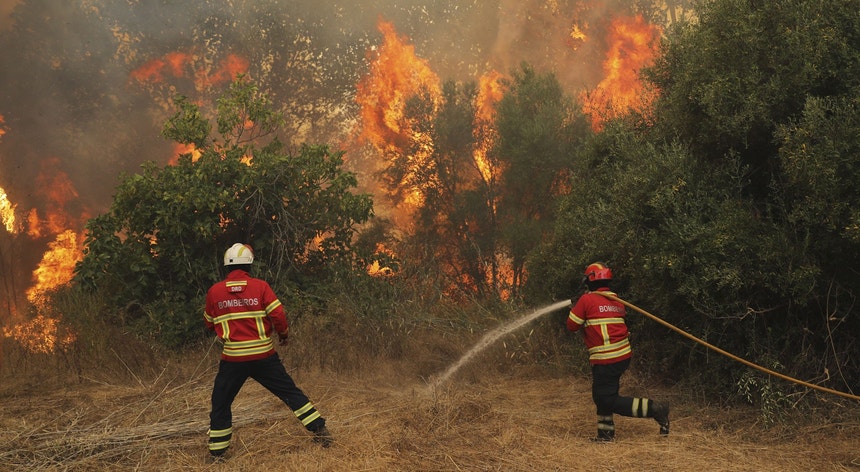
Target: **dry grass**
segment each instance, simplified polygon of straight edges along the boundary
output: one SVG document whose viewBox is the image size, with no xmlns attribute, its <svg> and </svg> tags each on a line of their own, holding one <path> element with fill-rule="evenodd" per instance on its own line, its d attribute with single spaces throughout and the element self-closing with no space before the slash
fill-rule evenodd
<svg viewBox="0 0 860 472">
<path fill-rule="evenodd" d="M 150 379 L 130 377 L 114 382 L 82 382 L 44 392 L 3 386 L 0 408 L 0 470 L 63 471 L 139 470 L 310 471 L 543 471 L 566 470 L 613 471 L 759 471 L 860 470 L 860 413 L 857 405 L 845 404 L 841 422 L 791 422 L 766 429 L 757 423 L 755 410 L 725 410 L 698 404 L 682 392 L 653 390 L 631 374 L 623 380 L 626 393 L 671 399 L 674 405 L 672 435 L 660 438 L 656 423 L 648 419 L 617 418 L 618 440 L 608 445 L 589 442 L 596 429 L 589 380 L 522 362 L 508 367 L 509 357 L 499 350 L 478 356 L 448 382 L 434 389 L 426 377 L 427 361 L 418 358 L 439 351 L 435 346 L 404 344 L 401 358 L 351 360 L 357 367 L 342 372 L 310 365 L 294 357 L 308 347 L 282 348 L 282 358 L 295 379 L 327 418 L 337 443 L 326 450 L 313 443 L 289 410 L 254 381 L 249 381 L 234 404 L 234 440 L 228 460 L 222 464 L 209 464 L 206 449 L 209 396 L 218 354 L 213 350 L 188 354 L 184 364 L 168 363 Z M 458 359 L 456 355 L 433 365 L 437 373 Z"/>
</svg>

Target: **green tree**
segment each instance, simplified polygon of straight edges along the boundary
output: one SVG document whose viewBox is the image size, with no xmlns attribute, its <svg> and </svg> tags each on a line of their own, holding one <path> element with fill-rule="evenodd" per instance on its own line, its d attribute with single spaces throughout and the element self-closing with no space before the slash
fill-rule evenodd
<svg viewBox="0 0 860 472">
<path fill-rule="evenodd" d="M 818 375 L 822 369 L 844 373 L 839 382 L 860 378 L 860 365 L 844 352 L 851 352 L 860 320 L 848 315 L 860 288 L 858 277 L 846 269 L 860 261 L 860 248 L 852 238 L 858 182 L 857 152 L 858 148 L 857 99 L 860 88 L 860 2 L 851 0 L 837 2 L 790 0 L 760 2 L 736 0 L 704 3 L 697 22 L 681 25 L 669 34 L 654 68 L 646 74 L 663 93 L 656 106 L 657 123 L 651 140 L 679 138 L 690 145 L 696 158 L 718 167 L 731 166 L 733 159 L 749 171 L 750 178 L 740 187 L 755 221 L 766 225 L 758 243 L 781 249 L 783 257 L 757 258 L 756 270 L 744 272 L 747 281 L 738 286 L 737 299 L 750 301 L 748 312 L 736 311 L 729 320 L 746 319 L 767 327 L 767 336 L 748 348 L 753 356 L 779 352 L 784 363 L 800 374 Z M 831 335 L 839 325 L 841 337 Z M 728 327 L 728 321 L 711 325 Z M 699 277 L 695 272 L 684 277 Z"/>
<path fill-rule="evenodd" d="M 802 116 L 780 127 L 775 135 L 780 144 L 779 159 L 781 166 L 781 190 L 789 223 L 795 226 L 801 239 L 808 242 L 809 249 L 819 254 L 830 254 L 821 262 L 828 265 L 827 272 L 838 272 L 840 267 L 857 265 L 860 254 L 860 199 L 857 180 L 860 167 L 860 93 L 852 97 L 822 98 L 809 98 Z"/>
<path fill-rule="evenodd" d="M 857 53 L 860 31 L 857 15 L 860 4 L 857 0 L 831 1 L 784 0 L 772 1 L 727 0 L 704 3 L 694 22 L 682 22 L 662 42 L 662 52 L 646 75 L 662 93 L 656 110 L 661 135 L 678 136 L 682 141 L 691 143 L 697 156 L 716 162 L 734 151 L 751 171 L 751 180 L 745 190 L 758 200 L 766 202 L 771 182 L 778 171 L 774 133 L 779 125 L 784 124 L 801 113 L 809 96 L 837 96 L 856 89 L 860 81 L 860 58 Z M 767 210 L 766 203 L 759 210 Z"/>
<path fill-rule="evenodd" d="M 856 237 L 859 142 L 857 115 L 860 24 L 856 20 L 859 3 L 788 0 L 767 2 L 733 1 L 703 3 L 698 21 L 671 28 L 655 66 L 645 74 L 660 90 L 652 128 L 632 128 L 618 120 L 582 148 L 572 175 L 572 192 L 564 201 L 552 241 L 532 256 L 530 273 L 550 282 L 555 297 L 566 292 L 581 276 L 581 267 L 597 258 L 616 266 L 627 297 L 665 316 L 667 320 L 730 351 L 771 368 L 777 364 L 796 377 L 813 378 L 827 371 L 835 388 L 855 385 L 860 377 L 855 336 L 860 322 L 852 313 L 860 285 L 852 268 L 859 255 Z M 690 346 L 661 344 L 639 353 L 655 353 L 676 378 L 701 378 L 719 394 L 734 393 L 747 400 L 758 395 L 763 404 L 774 404 L 764 397 L 778 395 L 767 383 L 751 380 L 724 358 L 690 363 Z M 662 335 L 646 325 L 639 339 L 665 339 Z M 749 388 L 762 389 L 751 396 Z"/>
<path fill-rule="evenodd" d="M 165 343 L 173 345 L 187 341 L 199 327 L 199 313 L 203 294 L 218 277 L 224 250 L 237 240 L 254 247 L 258 268 L 275 286 L 300 288 L 321 282 L 341 268 L 351 269 L 352 255 L 350 247 L 357 225 L 367 221 L 373 212 L 369 196 L 350 193 L 357 183 L 354 175 L 342 170 L 342 156 L 321 145 L 303 145 L 296 154 L 286 152 L 283 145 L 273 137 L 282 121 L 280 114 L 272 111 L 267 98 L 250 82 L 240 76 L 218 102 L 217 135 L 211 134 L 211 127 L 196 105 L 181 97 L 176 102 L 179 110 L 165 125 L 163 135 L 180 143 L 193 144 L 201 155 L 195 162 L 190 153 L 182 155 L 176 165 L 160 168 L 151 163 L 144 164 L 142 173 L 123 177 L 109 211 L 91 220 L 87 226 L 84 257 L 76 269 L 76 281 L 88 287 L 98 288 L 118 305 L 129 307 L 128 314 L 147 331 L 158 334 Z"/>
<path fill-rule="evenodd" d="M 780 185 L 776 188 L 780 193 L 786 216 L 786 226 L 792 230 L 795 246 L 814 262 L 811 266 L 815 279 L 803 292 L 806 310 L 799 312 L 800 324 L 809 331 L 817 353 L 815 358 L 808 359 L 810 369 L 819 369 L 822 363 L 830 370 L 855 379 L 860 378 L 860 363 L 857 359 L 856 333 L 860 332 L 860 317 L 856 316 L 853 309 L 860 294 L 860 274 L 850 268 L 860 266 L 860 147 L 860 88 L 853 94 L 841 97 L 809 98 L 801 116 L 778 128 L 776 136 L 779 143 Z"/>
<path fill-rule="evenodd" d="M 496 122 L 498 141 L 493 153 L 501 168 L 498 189 L 498 223 L 501 241 L 511 259 L 512 275 L 512 287 L 515 294 L 524 281 L 524 268 L 527 257 L 551 230 L 555 218 L 554 207 L 558 196 L 566 190 L 568 171 L 574 159 L 574 144 L 590 133 L 586 120 L 563 90 L 553 74 L 539 74 L 526 63 L 513 74 L 508 91 L 498 104 Z"/>
<path fill-rule="evenodd" d="M 508 90 L 498 104 L 492 127 L 495 139 L 490 141 L 476 135 L 475 84 L 445 83 L 438 103 L 428 94 L 411 98 L 407 103 L 404 117 L 415 136 L 423 138 L 414 140 L 411 147 L 390 158 L 384 176 L 392 195 L 401 199 L 416 191 L 422 197 L 414 215 L 415 226 L 410 241 L 423 264 L 433 262 L 452 281 L 462 288 L 480 295 L 498 296 L 505 293 L 516 296 L 525 278 L 524 265 L 527 256 L 552 228 L 555 201 L 567 184 L 565 176 L 573 160 L 573 143 L 590 133 L 587 121 L 574 107 L 552 74 L 541 75 L 525 63 L 508 82 Z M 494 145 L 478 158 L 475 149 L 491 141 Z M 510 268 L 510 274 L 502 274 L 502 268 Z"/>
<path fill-rule="evenodd" d="M 777 296 L 793 290 L 798 300 L 813 281 L 805 254 L 785 250 L 792 245 L 789 233 L 782 227 L 760 217 L 742 190 L 749 177 L 736 159 L 733 166 L 716 166 L 700 160 L 682 144 L 656 145 L 621 123 L 615 123 L 589 143 L 574 171 L 571 186 L 578 190 L 563 198 L 553 238 L 530 256 L 528 294 L 532 300 L 575 298 L 581 293 L 582 268 L 598 259 L 613 266 L 621 296 L 708 341 L 734 353 L 770 366 L 773 359 L 789 359 L 795 355 L 793 343 L 784 344 L 790 323 Z M 630 323 L 637 337 L 637 357 L 648 366 L 660 366 L 660 374 L 669 380 L 695 382 L 702 379 L 711 393 L 725 395 L 732 392 L 722 389 L 739 381 L 730 359 L 710 355 L 688 342 L 665 342 L 676 335 L 631 313 Z"/>
</svg>

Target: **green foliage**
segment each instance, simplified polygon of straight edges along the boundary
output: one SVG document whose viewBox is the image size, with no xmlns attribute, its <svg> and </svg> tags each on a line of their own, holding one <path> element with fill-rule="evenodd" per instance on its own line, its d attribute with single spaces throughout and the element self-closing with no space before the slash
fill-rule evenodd
<svg viewBox="0 0 860 472">
<path fill-rule="evenodd" d="M 333 153 L 325 146 L 303 145 L 297 154 L 288 154 L 276 139 L 261 147 L 241 136 L 256 138 L 275 132 L 279 118 L 265 110 L 269 102 L 255 93 L 255 88 L 240 78 L 219 102 L 219 132 L 229 134 L 220 146 L 208 134 L 208 127 L 196 107 L 181 99 L 177 101 L 180 109 L 166 124 L 164 135 L 183 143 L 193 143 L 202 154 L 196 162 L 189 153 L 180 157 L 178 164 L 160 168 L 151 162 L 144 165 L 141 174 L 124 176 L 109 211 L 88 222 L 85 256 L 76 269 L 76 281 L 85 286 L 99 289 L 117 305 L 131 307 L 129 314 L 142 332 L 152 333 L 171 346 L 186 342 L 199 330 L 202 298 L 209 286 L 218 279 L 224 250 L 237 240 L 254 246 L 258 269 L 275 286 L 303 286 L 324 281 L 332 272 L 344 267 L 351 271 L 353 256 L 350 246 L 356 227 L 369 219 L 373 208 L 369 196 L 350 193 L 356 185 L 355 176 L 342 170 L 342 153 Z"/>
<path fill-rule="evenodd" d="M 260 92 L 255 85 L 243 81 L 244 76 L 240 75 L 230 86 L 230 92 L 217 100 L 217 127 L 220 134 L 228 138 L 230 142 L 240 143 L 245 142 L 252 142 L 263 136 L 273 133 L 285 124 L 285 119 L 283 115 L 273 109 L 268 97 Z M 251 128 L 246 125 L 252 123 Z"/>
<path fill-rule="evenodd" d="M 810 285 L 815 284 L 816 269 L 803 251 L 795 251 L 789 230 L 762 218 L 740 191 L 748 180 L 742 166 L 734 160 L 723 166 L 706 165 L 680 144 L 657 147 L 623 127 L 612 126 L 594 140 L 574 173 L 572 187 L 578 189 L 562 200 L 553 240 L 533 254 L 529 262 L 529 294 L 533 299 L 576 298 L 584 265 L 599 259 L 609 263 L 615 270 L 621 296 L 705 340 L 751 360 L 777 352 L 792 358 L 797 347 L 796 329 L 798 312 L 785 312 L 786 303 L 806 303 Z M 661 374 L 678 380 L 691 366 L 690 343 L 666 343 L 667 335 L 664 328 L 647 323 L 637 327 L 637 355 L 644 360 L 659 361 L 670 370 Z M 730 382 L 730 359 L 708 356 L 710 377 Z M 704 364 L 694 363 L 696 369 L 702 369 Z"/>
<path fill-rule="evenodd" d="M 565 183 L 566 170 L 572 165 L 574 144 L 590 133 L 582 113 L 574 108 L 571 100 L 563 92 L 554 74 L 540 74 L 524 63 L 514 74 L 507 91 L 497 107 L 496 125 L 498 132 L 498 139 L 493 153 L 498 161 L 501 172 L 498 188 L 498 224 L 502 242 L 512 260 L 515 292 L 522 281 L 526 257 L 548 233 L 554 220 L 554 201 Z"/>
<path fill-rule="evenodd" d="M 203 116 L 198 106 L 194 104 L 186 97 L 182 96 L 178 96 L 175 100 L 174 104 L 179 110 L 168 122 L 162 131 L 162 136 L 181 144 L 192 144 L 198 149 L 207 147 L 211 132 L 211 125 Z"/>
<path fill-rule="evenodd" d="M 776 136 L 781 144 L 779 154 L 783 178 L 781 188 L 786 206 L 788 220 L 805 232 L 804 237 L 819 251 L 840 248 L 848 249 L 842 256 L 856 257 L 860 248 L 860 196 L 857 192 L 856 176 L 860 167 L 860 143 L 856 137 L 860 126 L 859 95 L 851 98 L 810 98 L 800 118 L 780 127 Z M 849 261 L 840 258 L 843 264 Z"/>
<path fill-rule="evenodd" d="M 623 127 L 612 127 L 598 137 L 582 155 L 581 167 L 577 167 L 571 185 L 576 190 L 562 200 L 553 244 L 536 255 L 530 270 L 556 296 L 570 296 L 570 287 L 581 279 L 581 270 L 596 259 L 611 262 L 627 278 L 637 278 L 636 292 L 663 306 L 666 292 L 652 300 L 648 293 L 656 289 L 685 297 L 697 311 L 711 317 L 743 313 L 756 297 L 747 292 L 752 290 L 765 291 L 773 284 L 756 269 L 764 261 L 783 258 L 784 240 L 762 220 L 740 194 L 747 177 L 737 163 L 731 166 L 705 165 L 692 156 L 687 148 L 678 144 L 662 148 L 654 146 Z M 552 265 L 551 258 L 558 258 L 563 270 L 543 269 Z M 776 240 L 761 239 L 761 234 L 771 234 Z"/>
<path fill-rule="evenodd" d="M 775 379 L 747 369 L 737 381 L 737 387 L 738 393 L 743 400 L 749 404 L 758 405 L 763 424 L 767 427 L 772 426 L 785 416 L 786 412 L 792 403 L 785 393 L 775 385 Z M 768 367 L 774 370 L 781 370 L 782 366 L 777 363 Z"/>
<path fill-rule="evenodd" d="M 706 2 L 697 22 L 680 25 L 667 34 L 660 59 L 646 75 L 661 91 L 651 129 L 632 129 L 615 122 L 580 149 L 570 184 L 573 191 L 561 201 L 553 238 L 531 255 L 529 294 L 533 299 L 571 297 L 585 264 L 602 259 L 614 267 L 622 296 L 709 342 L 752 361 L 771 366 L 777 359 L 789 375 L 801 378 L 826 377 L 838 388 L 855 385 L 860 377 L 856 337 L 860 322 L 852 312 L 860 286 L 860 278 L 850 268 L 860 262 L 857 240 L 860 127 L 857 110 L 860 24 L 855 20 L 859 2 L 785 1 L 769 2 Z M 737 380 L 732 362 L 683 343 L 667 343 L 665 330 L 645 322 L 637 335 L 638 357 L 663 367 L 667 378 L 677 379 L 705 375 L 723 396 L 737 394 L 760 404 L 765 415 L 777 411 L 790 386 L 749 378 Z"/>
<path fill-rule="evenodd" d="M 773 136 L 775 129 L 802 112 L 807 96 L 838 96 L 856 88 L 860 79 L 860 57 L 856 48 L 860 37 L 860 24 L 855 17 L 860 5 L 856 0 L 833 2 L 828 1 L 786 0 L 763 2 L 730 0 L 706 2 L 698 15 L 697 21 L 676 27 L 663 42 L 662 54 L 647 75 L 662 92 L 657 111 L 660 134 L 679 137 L 692 145 L 702 159 L 718 160 L 731 151 L 737 152 L 743 164 L 750 168 L 752 185 L 745 189 L 759 199 L 766 198 L 768 185 L 777 171 L 773 157 L 776 151 Z"/>
</svg>

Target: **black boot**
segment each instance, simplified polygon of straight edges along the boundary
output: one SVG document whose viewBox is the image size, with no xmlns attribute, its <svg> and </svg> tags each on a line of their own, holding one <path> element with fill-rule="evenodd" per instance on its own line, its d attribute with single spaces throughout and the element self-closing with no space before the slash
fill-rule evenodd
<svg viewBox="0 0 860 472">
<path fill-rule="evenodd" d="M 651 415 L 660 426 L 660 430 L 659 431 L 661 435 L 668 435 L 670 426 L 669 415 L 670 408 L 668 403 L 660 402 L 651 402 Z"/>
<path fill-rule="evenodd" d="M 591 440 L 594 442 L 610 442 L 614 440 L 615 436 L 615 427 L 612 415 L 608 415 L 606 416 L 598 416 L 598 423 L 597 436 Z"/>
<path fill-rule="evenodd" d="M 313 431 L 314 436 L 313 441 L 319 444 L 323 447 L 326 448 L 330 447 L 333 443 L 333 438 L 331 434 L 325 425 Z"/>
</svg>

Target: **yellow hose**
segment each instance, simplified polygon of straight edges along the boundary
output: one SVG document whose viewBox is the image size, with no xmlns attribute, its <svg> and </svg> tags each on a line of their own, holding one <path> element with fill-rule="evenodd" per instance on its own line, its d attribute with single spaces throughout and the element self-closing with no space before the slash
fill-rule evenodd
<svg viewBox="0 0 860 472">
<path fill-rule="evenodd" d="M 618 297 L 614 294 L 610 292 L 593 291 L 593 293 L 603 296 L 608 299 L 615 300 L 689 339 L 747 366 L 776 377 L 810 388 L 820 391 L 836 395 L 853 400 L 860 400 L 860 396 L 855 395 L 823 387 L 793 378 L 758 365 L 736 356 L 692 335 L 648 312 Z"/>
</svg>

